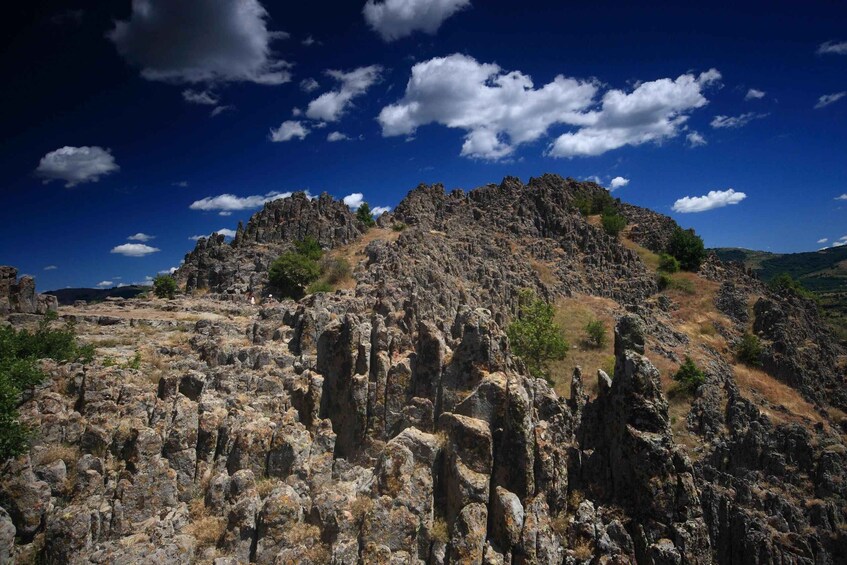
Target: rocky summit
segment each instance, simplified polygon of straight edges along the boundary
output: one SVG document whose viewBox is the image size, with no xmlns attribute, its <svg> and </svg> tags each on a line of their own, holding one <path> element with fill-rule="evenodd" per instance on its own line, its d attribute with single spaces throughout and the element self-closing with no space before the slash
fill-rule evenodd
<svg viewBox="0 0 847 565">
<path fill-rule="evenodd" d="M 339 200 L 300 193 L 267 203 L 228 243 L 221 234 L 200 240 L 175 275 L 182 292 L 173 300 L 144 297 L 58 307 L 59 323 L 71 320 L 80 340 L 97 348 L 91 364 L 42 362 L 50 378 L 24 395 L 18 412 L 32 431 L 30 449 L 4 464 L 0 476 L 0 563 L 425 564 L 827 564 L 847 563 L 847 392 L 845 354 L 810 298 L 771 289 L 742 267 L 709 257 L 697 272 L 658 277 L 659 256 L 679 226 L 668 217 L 609 198 L 609 205 L 629 224 L 619 237 L 606 234 L 599 216 L 580 213 L 580 202 L 609 195 L 595 184 L 545 174 L 524 184 L 514 177 L 466 192 L 421 184 L 371 228 Z M 549 379 L 534 378 L 506 336 L 527 288 L 551 304 L 571 346 L 566 359 L 551 362 Z M 268 281 L 273 260 L 311 236 L 328 257 L 350 263 L 350 275 L 298 300 L 282 299 Z M 35 326 L 56 303 L 34 298 L 34 284 L 0 267 L 0 311 L 15 328 Z M 688 357 L 701 369 L 704 381 L 691 392 L 671 379 Z M 613 338 L 602 344 L 587 344 L 582 331 L 589 320 L 600 320 Z M 762 344 L 755 364 L 738 361 L 738 345 L 751 334 Z"/>
</svg>

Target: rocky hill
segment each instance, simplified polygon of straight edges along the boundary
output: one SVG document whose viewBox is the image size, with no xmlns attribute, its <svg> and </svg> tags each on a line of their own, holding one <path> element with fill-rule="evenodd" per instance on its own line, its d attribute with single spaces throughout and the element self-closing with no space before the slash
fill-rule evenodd
<svg viewBox="0 0 847 565">
<path fill-rule="evenodd" d="M 221 236 L 200 240 L 176 275 L 187 293 L 175 300 L 133 299 L 59 310 L 99 352 L 92 365 L 46 365 L 53 379 L 27 397 L 20 410 L 35 432 L 30 453 L 3 465 L 0 485 L 0 560 L 76 563 L 487 563 L 788 563 L 833 564 L 847 561 L 847 395 L 844 354 L 811 302 L 792 293 L 776 294 L 744 270 L 710 258 L 698 273 L 677 273 L 663 291 L 656 282 L 657 255 L 677 226 L 670 218 L 620 202 L 612 203 L 630 222 L 620 241 L 604 233 L 597 217 L 582 217 L 577 201 L 606 193 L 600 186 L 547 175 L 523 183 L 514 178 L 466 192 L 421 185 L 369 230 L 345 206 L 326 195 L 310 200 L 304 193 L 269 203 L 227 244 Z M 520 290 L 528 288 L 552 303 L 572 345 L 569 357 L 553 366 L 551 383 L 531 377 L 503 331 L 516 315 Z M 267 270 L 274 258 L 308 235 L 317 239 L 329 255 L 352 263 L 352 278 L 299 301 L 270 299 Z M 705 370 L 706 381 L 691 396 L 670 379 L 687 355 Z M 746 332 L 762 340 L 761 369 L 739 364 L 733 350 Z M 586 319 L 602 320 L 615 335 L 610 345 L 594 349 L 580 341 Z M 35 324 L 35 315 L 13 319 L 17 325 Z M 264 299 L 254 307 L 246 299 L 247 291 Z"/>
</svg>

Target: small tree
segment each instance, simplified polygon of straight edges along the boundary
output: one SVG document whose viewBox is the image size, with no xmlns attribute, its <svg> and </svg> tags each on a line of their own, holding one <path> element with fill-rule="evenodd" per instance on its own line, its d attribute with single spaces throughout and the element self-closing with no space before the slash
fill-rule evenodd
<svg viewBox="0 0 847 565">
<path fill-rule="evenodd" d="M 358 209 L 356 213 L 356 218 L 368 227 L 372 227 L 375 226 L 375 221 L 369 205 L 367 202 L 363 202 Z"/>
<path fill-rule="evenodd" d="M 662 253 L 659 257 L 659 262 L 658 271 L 665 273 L 677 273 L 680 269 L 680 264 L 678 260 L 671 255 L 666 253 Z"/>
<path fill-rule="evenodd" d="M 601 220 L 602 226 L 606 233 L 613 237 L 617 238 L 624 228 L 626 227 L 627 223 L 626 219 L 622 216 L 613 211 L 608 211 L 603 214 Z"/>
<path fill-rule="evenodd" d="M 177 283 L 173 276 L 167 275 L 158 275 L 153 282 L 154 293 L 157 297 L 161 298 L 174 299 L 177 289 Z"/>
<path fill-rule="evenodd" d="M 301 255 L 315 261 L 320 260 L 323 255 L 323 251 L 318 241 L 313 236 L 307 236 L 302 240 L 298 241 L 294 244 L 296 252 Z"/>
<path fill-rule="evenodd" d="M 692 229 L 686 230 L 678 228 L 673 234 L 668 244 L 667 252 L 678 260 L 682 269 L 689 271 L 696 272 L 699 268 L 706 256 L 703 240 Z"/>
<path fill-rule="evenodd" d="M 762 363 L 761 359 L 762 351 L 760 340 L 756 335 L 749 333 L 745 333 L 738 345 L 736 350 L 736 354 L 739 361 L 749 366 L 755 367 L 759 367 Z"/>
<path fill-rule="evenodd" d="M 519 315 L 507 328 L 507 333 L 514 352 L 523 359 L 532 375 L 537 378 L 549 379 L 547 368 L 550 361 L 563 359 L 566 355 L 569 348 L 568 344 L 563 335 L 562 329 L 553 321 L 554 313 L 553 306 L 538 298 L 532 291 L 521 291 L 519 302 Z"/>
<path fill-rule="evenodd" d="M 779 293 L 786 292 L 790 292 L 806 298 L 815 299 L 815 295 L 803 286 L 801 282 L 795 279 L 789 273 L 781 273 L 772 279 L 768 285 L 771 290 Z"/>
<path fill-rule="evenodd" d="M 700 370 L 689 356 L 686 356 L 684 362 L 673 376 L 673 380 L 679 383 L 681 389 L 687 392 L 692 393 L 705 382 L 705 374 Z"/>
<path fill-rule="evenodd" d="M 602 322 L 599 320 L 593 320 L 588 322 L 585 328 L 586 334 L 586 341 L 592 346 L 599 349 L 605 346 L 607 342 L 606 329 Z"/>
<path fill-rule="evenodd" d="M 320 274 L 320 266 L 316 260 L 295 251 L 288 251 L 271 264 L 269 272 L 270 283 L 280 292 L 282 296 L 297 299 L 302 297 L 307 286 L 319 278 Z"/>
</svg>

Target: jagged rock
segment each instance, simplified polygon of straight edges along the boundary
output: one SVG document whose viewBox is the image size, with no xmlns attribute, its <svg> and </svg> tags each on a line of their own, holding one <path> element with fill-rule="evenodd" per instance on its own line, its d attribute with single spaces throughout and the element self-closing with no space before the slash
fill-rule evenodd
<svg viewBox="0 0 847 565">
<path fill-rule="evenodd" d="M 58 301 L 56 296 L 36 294 L 35 280 L 30 276 L 26 275 L 18 279 L 16 268 L 9 266 L 0 266 L 0 316 L 13 313 L 30 314 L 45 314 L 49 312 L 56 312 L 58 308 Z"/>
</svg>

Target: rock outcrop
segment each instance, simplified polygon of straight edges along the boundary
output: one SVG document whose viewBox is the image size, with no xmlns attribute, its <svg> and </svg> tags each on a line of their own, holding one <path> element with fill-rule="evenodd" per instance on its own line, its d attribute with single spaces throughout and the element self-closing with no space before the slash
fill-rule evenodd
<svg viewBox="0 0 847 565">
<path fill-rule="evenodd" d="M 43 314 L 57 311 L 58 302 L 55 296 L 36 293 L 35 280 L 30 276 L 26 275 L 18 279 L 16 268 L 9 266 L 0 266 L 0 315 L 6 315 L 11 313 L 34 314 Z"/>
</svg>

